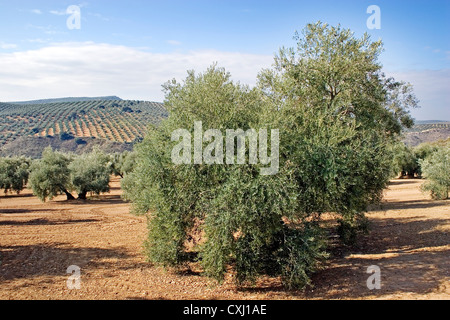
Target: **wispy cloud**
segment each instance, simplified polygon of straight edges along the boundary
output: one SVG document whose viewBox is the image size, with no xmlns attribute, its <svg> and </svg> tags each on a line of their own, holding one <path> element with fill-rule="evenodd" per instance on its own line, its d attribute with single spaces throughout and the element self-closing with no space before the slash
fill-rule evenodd
<svg viewBox="0 0 450 320">
<path fill-rule="evenodd" d="M 110 18 L 104 16 L 98 13 L 96 13 L 88 12 L 88 15 L 92 16 L 104 21 L 110 21 Z"/>
<path fill-rule="evenodd" d="M 18 46 L 15 44 L 10 43 L 0 42 L 0 48 L 3 49 L 16 49 Z"/>
<path fill-rule="evenodd" d="M 39 44 L 47 43 L 51 42 L 51 39 L 33 38 L 35 39 L 27 39 L 26 42 L 31 43 L 41 43 Z"/>
<path fill-rule="evenodd" d="M 30 24 L 28 24 L 27 27 L 39 30 L 48 35 L 63 34 L 67 33 L 65 31 L 61 31 L 60 29 L 55 27 L 51 25 L 46 26 L 42 26 Z"/>
<path fill-rule="evenodd" d="M 31 12 L 35 14 L 39 14 L 38 15 L 42 14 L 42 11 L 38 9 L 32 9 Z"/>
<path fill-rule="evenodd" d="M 166 42 L 171 45 L 176 46 L 178 46 L 182 44 L 180 41 L 174 40 L 167 40 Z"/>
<path fill-rule="evenodd" d="M 66 10 L 51 10 L 48 12 L 54 15 L 67 15 L 67 14 Z"/>
<path fill-rule="evenodd" d="M 51 10 L 48 12 L 54 15 L 66 15 L 71 14 L 67 12 L 67 7 L 66 9 L 52 10 Z M 75 5 L 79 7 L 79 8 L 83 8 L 88 6 L 88 4 L 87 2 L 83 2 L 78 4 L 73 4 Z M 96 16 L 96 15 L 100 16 L 102 15 L 96 14 L 91 14 Z"/>
</svg>

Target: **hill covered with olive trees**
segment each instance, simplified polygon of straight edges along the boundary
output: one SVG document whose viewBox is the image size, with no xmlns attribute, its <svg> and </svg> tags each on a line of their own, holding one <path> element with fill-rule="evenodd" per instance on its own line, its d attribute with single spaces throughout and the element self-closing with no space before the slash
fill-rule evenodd
<svg viewBox="0 0 450 320">
<path fill-rule="evenodd" d="M 4 156 L 15 155 L 24 155 L 38 158 L 44 148 L 50 145 L 55 149 L 73 152 L 80 152 L 91 149 L 94 144 L 107 151 L 121 151 L 131 149 L 133 143 L 142 139 L 147 131 L 147 126 L 152 123 L 156 124 L 168 115 L 162 103 L 133 100 L 122 100 L 117 97 L 86 98 L 67 98 L 4 103 L 0 103 L 0 155 Z"/>
</svg>

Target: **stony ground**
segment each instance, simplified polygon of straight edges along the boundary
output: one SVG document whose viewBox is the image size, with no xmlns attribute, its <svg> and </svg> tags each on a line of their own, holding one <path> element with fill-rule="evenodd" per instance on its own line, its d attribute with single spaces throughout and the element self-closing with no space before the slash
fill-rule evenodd
<svg viewBox="0 0 450 320">
<path fill-rule="evenodd" d="M 112 184 L 111 193 L 83 202 L 75 201 L 67 202 L 62 198 L 43 204 L 27 190 L 20 195 L 0 196 L 0 299 L 171 299 L 392 299 L 450 299 L 450 293 L 450 201 L 431 201 L 419 191 L 421 180 L 394 180 L 385 194 L 385 201 L 368 213 L 372 229 L 371 233 L 363 237 L 357 247 L 349 248 L 335 247 L 324 271 L 317 273 L 313 278 L 314 287 L 300 292 L 284 291 L 277 278 L 264 278 L 252 287 L 238 288 L 234 285 L 231 273 L 222 286 L 203 277 L 199 268 L 195 265 L 183 271 L 173 272 L 154 267 L 147 263 L 143 254 L 142 244 L 146 236 L 146 218 L 129 215 L 129 205 L 121 200 L 119 183 L 116 179 Z M 381 273 L 381 290 L 371 290 L 367 288 L 366 281 L 369 276 L 367 268 L 373 265 L 379 266 Z M 80 289 L 69 290 L 66 283 L 69 278 L 67 268 L 73 265 L 80 267 Z"/>
</svg>

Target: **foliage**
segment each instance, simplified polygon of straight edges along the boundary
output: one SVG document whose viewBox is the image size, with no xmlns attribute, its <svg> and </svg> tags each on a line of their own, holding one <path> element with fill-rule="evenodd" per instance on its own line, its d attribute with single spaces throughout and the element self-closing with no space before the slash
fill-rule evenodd
<svg viewBox="0 0 450 320">
<path fill-rule="evenodd" d="M 19 193 L 25 188 L 28 182 L 29 174 L 29 170 L 31 163 L 31 159 L 23 157 L 16 157 L 12 158 L 0 158 L 0 189 L 3 189 L 5 193 L 12 191 Z"/>
<path fill-rule="evenodd" d="M 332 211 L 341 215 L 340 228 L 343 240 L 354 238 L 347 235 L 364 229 L 364 219 L 358 219 L 369 204 L 378 200 L 390 177 L 392 149 L 404 127 L 413 124 L 408 109 L 417 107 L 418 102 L 413 93 L 410 85 L 383 77 L 377 58 L 383 49 L 381 41 L 371 42 L 367 33 L 360 39 L 356 39 L 351 31 L 318 22 L 307 26 L 303 32 L 303 39 L 298 33 L 295 38 L 299 42 L 296 49 L 281 49 L 275 60 L 275 69 L 265 70 L 259 75 L 259 83 L 275 110 L 280 110 L 278 127 L 283 128 L 284 136 L 292 135 L 286 151 L 288 158 L 300 165 L 296 178 L 300 187 L 301 210 L 307 213 Z"/>
<path fill-rule="evenodd" d="M 66 132 L 62 132 L 60 135 L 60 140 L 64 141 L 69 140 L 75 139 L 74 138 L 74 136 L 70 133 Z"/>
<path fill-rule="evenodd" d="M 109 156 L 98 149 L 94 149 L 91 153 L 82 154 L 75 157 L 68 167 L 70 171 L 71 178 L 71 182 L 78 194 L 79 199 L 86 199 L 87 192 L 92 192 L 96 194 L 99 194 L 103 192 L 109 192 L 109 187 L 111 168 L 111 160 Z"/>
<path fill-rule="evenodd" d="M 161 103 L 142 101 L 136 101 L 118 100 L 113 97 L 106 97 L 103 99 L 54 99 L 26 102 L 18 104 L 0 103 L 0 145 L 9 144 L 21 137 L 34 136 L 59 136 L 63 140 L 69 140 L 77 137 L 81 138 L 94 137 L 120 142 L 131 142 L 142 137 L 149 123 L 157 123 L 168 115 Z M 140 110 L 139 114 L 133 111 Z"/>
<path fill-rule="evenodd" d="M 407 176 L 414 177 L 415 175 L 420 173 L 420 168 L 417 155 L 413 148 L 407 146 L 401 142 L 400 142 L 394 146 L 393 151 L 393 174 L 396 175 L 400 174 L 401 177 Z"/>
<path fill-rule="evenodd" d="M 440 148 L 430 156 L 424 160 L 420 161 L 421 166 L 423 175 L 427 180 L 422 186 L 422 190 L 425 192 L 430 192 L 433 199 L 446 199 L 449 197 L 450 179 L 450 147 L 448 146 L 440 147 Z"/>
<path fill-rule="evenodd" d="M 79 145 L 83 145 L 87 144 L 86 140 L 85 140 L 81 138 L 76 138 L 75 141 L 76 144 Z"/>
<path fill-rule="evenodd" d="M 173 80 L 164 85 L 166 93 L 165 105 L 170 114 L 158 127 L 152 126 L 143 141 L 135 146 L 136 158 L 134 170 L 123 179 L 124 197 L 132 202 L 133 213 L 148 214 L 149 228 L 146 250 L 150 261 L 168 266 L 180 266 L 188 257 L 186 243 L 192 233 L 201 232 L 204 241 L 194 248 L 206 274 L 220 281 L 229 267 L 234 267 L 238 283 L 251 282 L 261 275 L 280 275 L 287 288 L 301 288 L 310 283 L 310 275 L 318 269 L 326 255 L 326 235 L 320 222 L 322 212 L 336 212 L 340 217 L 343 240 L 351 241 L 365 225 L 364 212 L 369 204 L 379 200 L 390 176 L 392 162 L 390 149 L 405 125 L 411 124 L 407 109 L 417 104 L 409 86 L 383 77 L 377 58 L 382 48 L 380 41 L 372 43 L 367 35 L 360 39 L 355 39 L 350 31 L 319 23 L 306 26 L 303 39 L 297 36 L 298 49 L 283 49 L 275 60 L 275 69 L 262 71 L 258 79 L 258 87 L 252 89 L 232 82 L 228 73 L 214 65 L 198 76 L 191 70 L 183 83 Z M 261 175 L 262 164 L 247 164 L 237 165 L 201 164 L 177 165 L 172 162 L 171 155 L 175 143 L 171 141 L 172 132 L 181 128 L 193 132 L 194 121 L 202 121 L 204 128 L 220 130 L 225 137 L 227 129 L 278 129 L 281 133 L 279 149 L 279 170 L 276 175 L 268 176 Z"/>
<path fill-rule="evenodd" d="M 132 152 L 124 151 L 125 152 L 112 154 L 111 157 L 111 166 L 112 172 L 115 176 L 119 176 L 122 178 L 133 170 L 136 157 L 136 153 Z"/>
<path fill-rule="evenodd" d="M 53 151 L 51 147 L 47 147 L 44 151 L 40 160 L 35 160 L 31 166 L 30 181 L 30 185 L 33 191 L 33 194 L 37 196 L 40 200 L 44 202 L 48 199 L 51 200 L 59 194 L 66 194 L 68 200 L 75 199 L 70 192 L 73 188 L 71 183 L 69 165 L 72 160 L 72 157 L 56 151 Z"/>
<path fill-rule="evenodd" d="M 422 159 L 423 160 L 427 158 L 439 149 L 439 145 L 435 143 L 422 143 L 413 149 L 415 156 L 418 160 Z"/>
<path fill-rule="evenodd" d="M 401 177 L 405 176 L 414 177 L 414 176 L 421 177 L 422 175 L 421 161 L 422 161 L 432 156 L 435 152 L 439 150 L 440 146 L 450 145 L 443 142 L 438 141 L 433 143 L 423 143 L 415 147 L 408 146 L 401 142 L 394 144 L 392 149 L 393 159 L 393 174 L 396 175 L 400 173 Z"/>
</svg>

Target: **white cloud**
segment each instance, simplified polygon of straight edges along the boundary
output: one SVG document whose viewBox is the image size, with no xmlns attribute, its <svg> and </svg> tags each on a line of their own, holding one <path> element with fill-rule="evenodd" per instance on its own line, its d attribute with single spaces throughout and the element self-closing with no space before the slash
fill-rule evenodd
<svg viewBox="0 0 450 320">
<path fill-rule="evenodd" d="M 42 26 L 30 24 L 29 24 L 25 27 L 39 30 L 42 32 L 49 35 L 61 34 L 65 34 L 67 32 L 61 31 L 60 30 L 60 29 L 55 27 L 51 25 L 46 26 Z"/>
<path fill-rule="evenodd" d="M 389 76 L 393 76 L 396 80 L 400 81 L 400 80 L 411 83 L 414 87 L 414 91 L 417 97 L 420 101 L 421 108 L 413 110 L 411 111 L 412 116 L 419 120 L 446 120 L 450 121 L 450 92 L 449 88 L 450 78 L 450 69 L 442 69 L 440 70 L 414 70 L 394 72 L 385 72 Z"/>
<path fill-rule="evenodd" d="M 167 40 L 167 43 L 171 45 L 178 46 L 182 44 L 180 41 L 174 40 Z"/>
<path fill-rule="evenodd" d="M 60 43 L 35 50 L 0 54 L 0 101 L 11 101 L 70 96 L 95 96 L 116 95 L 126 99 L 133 99 L 163 101 L 163 95 L 160 85 L 174 78 L 180 81 L 186 77 L 186 71 L 192 69 L 198 72 L 204 72 L 214 61 L 231 73 L 233 79 L 249 85 L 254 85 L 259 71 L 263 68 L 269 67 L 273 61 L 272 56 L 210 50 L 182 53 L 178 52 L 170 53 L 155 53 L 129 47 L 88 42 L 82 43 Z"/>
<path fill-rule="evenodd" d="M 3 49 L 16 49 L 17 47 L 17 45 L 16 44 L 8 43 L 0 42 L 0 48 Z"/>
<path fill-rule="evenodd" d="M 42 14 L 42 11 L 38 9 L 32 9 L 31 12 L 35 14 L 39 14 L 38 15 Z"/>
<path fill-rule="evenodd" d="M 57 15 L 67 15 L 67 14 L 66 10 L 52 10 L 48 12 L 52 13 L 50 14 Z"/>
<path fill-rule="evenodd" d="M 26 41 L 29 43 L 37 43 L 41 44 L 45 43 L 49 43 L 51 40 L 47 38 L 48 39 L 39 38 L 36 38 L 32 39 L 27 39 Z"/>
<path fill-rule="evenodd" d="M 110 21 L 110 18 L 108 18 L 98 13 L 93 13 L 89 12 L 88 15 L 92 16 L 104 21 Z"/>
</svg>

